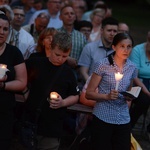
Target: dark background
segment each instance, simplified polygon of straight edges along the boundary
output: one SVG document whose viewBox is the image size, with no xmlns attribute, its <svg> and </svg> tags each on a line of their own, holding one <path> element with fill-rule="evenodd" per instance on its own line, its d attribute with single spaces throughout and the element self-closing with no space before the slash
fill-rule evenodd
<svg viewBox="0 0 150 150">
<path fill-rule="evenodd" d="M 108 6 L 108 7 L 112 9 L 112 15 L 120 22 L 124 22 L 128 24 L 130 28 L 130 33 L 132 36 L 134 40 L 134 45 L 147 41 L 146 40 L 147 33 L 150 29 L 150 0 L 104 0 Z M 93 6 L 93 3 L 97 0 L 86 0 L 90 10 Z"/>
</svg>

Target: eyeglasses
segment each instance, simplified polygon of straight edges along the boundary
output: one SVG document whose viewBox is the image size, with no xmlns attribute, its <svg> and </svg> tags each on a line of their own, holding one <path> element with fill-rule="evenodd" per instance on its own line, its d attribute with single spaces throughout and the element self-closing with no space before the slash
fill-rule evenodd
<svg viewBox="0 0 150 150">
<path fill-rule="evenodd" d="M 103 19 L 104 17 L 97 14 L 94 15 L 96 16 Z"/>
<path fill-rule="evenodd" d="M 88 32 L 88 33 L 92 31 L 89 29 L 82 29 L 79 31 L 84 32 Z"/>
</svg>

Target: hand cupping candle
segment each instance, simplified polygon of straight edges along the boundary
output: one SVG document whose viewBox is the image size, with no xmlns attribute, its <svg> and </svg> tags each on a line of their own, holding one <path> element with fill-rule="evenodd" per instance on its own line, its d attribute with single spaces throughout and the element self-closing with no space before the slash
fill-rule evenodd
<svg viewBox="0 0 150 150">
<path fill-rule="evenodd" d="M 5 75 L 7 71 L 10 71 L 7 69 L 7 65 L 3 64 L 0 64 L 0 78 L 3 78 Z"/>
</svg>

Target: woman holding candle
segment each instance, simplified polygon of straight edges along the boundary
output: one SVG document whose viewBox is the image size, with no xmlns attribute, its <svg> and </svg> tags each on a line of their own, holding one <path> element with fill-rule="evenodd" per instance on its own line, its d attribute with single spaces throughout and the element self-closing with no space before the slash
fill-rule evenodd
<svg viewBox="0 0 150 150">
<path fill-rule="evenodd" d="M 26 86 L 27 78 L 26 69 L 23 57 L 19 49 L 14 46 L 10 45 L 6 43 L 6 40 L 9 34 L 9 26 L 10 28 L 9 19 L 4 14 L 0 14 L 0 64 L 3 64 L 2 67 L 6 66 L 9 71 L 5 72 L 7 73 L 0 79 L 0 149 L 7 150 L 10 148 L 12 133 L 14 118 L 13 114 L 14 116 L 15 96 L 15 92 L 24 90 L 25 86 Z"/>
<path fill-rule="evenodd" d="M 91 134 L 92 146 L 92 150 L 96 150 L 100 149 L 105 150 L 130 150 L 130 118 L 128 105 L 126 99 L 123 95 L 119 94 L 119 92 L 128 90 L 131 88 L 133 79 L 137 77 L 137 70 L 135 66 L 128 58 L 132 49 L 133 43 L 132 37 L 125 33 L 120 33 L 115 36 L 113 40 L 112 47 L 115 53 L 95 64 L 94 72 L 93 73 L 86 92 L 86 96 L 88 99 L 92 99 L 96 101 L 93 112 L 93 116 Z M 115 79 L 115 73 L 119 72 L 118 75 L 119 75 L 118 80 Z M 119 81 L 118 87 L 116 89 L 116 81 Z M 98 93 L 95 91 L 98 87 Z"/>
</svg>

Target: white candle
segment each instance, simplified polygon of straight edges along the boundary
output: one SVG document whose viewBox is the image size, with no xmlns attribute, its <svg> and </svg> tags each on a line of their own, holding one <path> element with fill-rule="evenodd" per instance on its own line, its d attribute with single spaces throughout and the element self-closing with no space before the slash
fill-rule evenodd
<svg viewBox="0 0 150 150">
<path fill-rule="evenodd" d="M 50 95 L 50 99 L 54 99 L 58 98 L 58 93 L 56 92 L 51 92 Z"/>
<path fill-rule="evenodd" d="M 4 64 L 0 64 L 0 78 L 3 78 L 7 71 L 8 71 L 7 67 L 8 66 Z"/>
<path fill-rule="evenodd" d="M 117 73 L 115 73 L 115 75 L 116 85 L 115 90 L 118 90 L 120 80 L 121 80 L 123 76 L 124 75 L 119 73 L 119 72 Z"/>
</svg>

